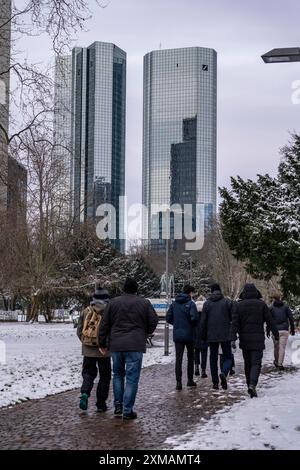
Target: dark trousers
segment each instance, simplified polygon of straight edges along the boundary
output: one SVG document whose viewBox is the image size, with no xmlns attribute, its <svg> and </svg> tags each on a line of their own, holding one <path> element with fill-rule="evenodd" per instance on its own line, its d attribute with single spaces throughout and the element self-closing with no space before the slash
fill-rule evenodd
<svg viewBox="0 0 300 470">
<path fill-rule="evenodd" d="M 243 354 L 245 371 L 247 386 L 252 385 L 256 387 L 259 377 L 261 369 L 262 363 L 263 351 L 259 350 L 243 350 Z"/>
<path fill-rule="evenodd" d="M 86 393 L 89 397 L 93 386 L 95 378 L 96 379 L 99 369 L 99 380 L 97 388 L 97 401 L 96 406 L 98 407 L 104 404 L 108 398 L 110 382 L 111 378 L 111 362 L 110 357 L 105 357 L 101 358 L 84 356 L 83 361 L 82 373 L 83 381 L 81 389 L 81 393 Z"/>
<path fill-rule="evenodd" d="M 232 352 L 231 360 L 232 358 L 232 362 L 230 370 L 234 369 L 235 367 L 235 362 L 234 355 Z M 220 354 L 220 368 L 222 371 L 224 361 L 223 358 L 223 354 Z"/>
<path fill-rule="evenodd" d="M 210 351 L 210 363 L 211 375 L 213 384 L 217 385 L 219 383 L 218 368 L 218 357 L 219 345 L 221 345 L 222 352 L 223 358 L 223 363 L 221 371 L 223 373 L 227 376 L 229 372 L 232 365 L 232 358 L 231 341 L 225 342 L 215 342 L 209 343 Z"/>
<path fill-rule="evenodd" d="M 194 348 L 194 357 L 195 365 L 197 365 L 199 366 L 201 362 L 201 369 L 203 370 L 206 370 L 207 364 L 208 350 L 208 346 L 207 342 L 203 341 L 202 340 L 200 347 L 201 348 Z M 200 355 L 201 357 L 201 361 L 200 360 Z"/>
<path fill-rule="evenodd" d="M 176 381 L 177 381 L 181 382 L 182 378 L 182 365 L 184 350 L 186 346 L 187 352 L 187 373 L 188 381 L 192 381 L 193 379 L 194 367 L 194 347 L 193 342 L 184 343 L 182 342 L 175 342 L 176 360 L 175 365 L 175 369 Z"/>
</svg>

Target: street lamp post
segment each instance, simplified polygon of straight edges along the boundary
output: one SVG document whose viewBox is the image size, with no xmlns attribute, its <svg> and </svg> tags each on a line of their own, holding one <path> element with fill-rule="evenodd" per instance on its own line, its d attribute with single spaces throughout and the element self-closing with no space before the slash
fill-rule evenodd
<svg viewBox="0 0 300 470">
<path fill-rule="evenodd" d="M 273 49 L 270 51 L 262 55 L 261 57 L 264 62 L 268 64 L 271 63 L 295 62 L 296 62 L 300 61 L 300 48 L 296 47 L 292 47 L 294 48 L 281 48 Z"/>
<path fill-rule="evenodd" d="M 167 237 L 166 242 L 166 315 L 168 310 L 170 302 L 169 301 L 169 240 Z M 167 356 L 169 355 L 169 325 L 166 320 L 165 322 L 164 339 L 164 355 Z"/>
</svg>

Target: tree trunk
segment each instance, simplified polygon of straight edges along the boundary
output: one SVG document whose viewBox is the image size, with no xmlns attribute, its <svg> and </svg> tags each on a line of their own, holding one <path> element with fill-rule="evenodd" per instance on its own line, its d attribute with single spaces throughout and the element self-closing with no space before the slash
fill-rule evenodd
<svg viewBox="0 0 300 470">
<path fill-rule="evenodd" d="M 33 322 L 37 321 L 38 317 L 38 316 L 40 301 L 37 295 L 33 295 L 31 299 L 31 303 L 29 308 L 28 310 L 29 312 L 28 317 L 28 321 L 33 323 Z"/>
</svg>

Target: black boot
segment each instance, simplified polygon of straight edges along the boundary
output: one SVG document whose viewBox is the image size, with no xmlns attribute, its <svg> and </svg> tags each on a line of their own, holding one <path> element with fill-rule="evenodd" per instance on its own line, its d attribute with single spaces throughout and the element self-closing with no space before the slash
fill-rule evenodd
<svg viewBox="0 0 300 470">
<path fill-rule="evenodd" d="M 197 363 L 195 366 L 195 376 L 199 376 L 200 374 L 199 366 Z"/>
<path fill-rule="evenodd" d="M 102 412 L 106 412 L 108 408 L 107 407 L 106 403 L 104 402 L 98 405 L 97 406 L 97 412 L 101 413 Z"/>
<path fill-rule="evenodd" d="M 208 376 L 206 373 L 205 369 L 202 370 L 201 378 L 207 378 Z"/>
<path fill-rule="evenodd" d="M 226 377 L 224 373 L 221 373 L 219 376 L 221 383 L 222 388 L 225 390 L 227 390 L 227 381 Z"/>
<path fill-rule="evenodd" d="M 248 389 L 248 394 L 249 394 L 251 398 L 256 397 L 257 397 L 256 387 L 254 385 L 250 385 Z"/>
<path fill-rule="evenodd" d="M 131 412 L 127 414 L 123 414 L 123 420 L 132 420 L 137 419 L 137 413 L 133 411 L 131 411 Z"/>
<path fill-rule="evenodd" d="M 182 390 L 182 382 L 181 381 L 177 381 L 176 388 L 176 390 Z"/>
<path fill-rule="evenodd" d="M 192 380 L 188 380 L 187 385 L 189 387 L 196 387 L 197 386 L 196 382 L 195 382 Z"/>
<path fill-rule="evenodd" d="M 123 408 L 121 404 L 117 404 L 115 405 L 114 416 L 117 417 L 122 417 L 123 413 Z"/>
</svg>

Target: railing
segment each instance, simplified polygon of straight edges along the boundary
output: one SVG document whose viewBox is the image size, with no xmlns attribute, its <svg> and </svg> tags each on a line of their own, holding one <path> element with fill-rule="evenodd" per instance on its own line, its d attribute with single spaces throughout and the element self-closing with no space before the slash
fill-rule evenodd
<svg viewBox="0 0 300 470">
<path fill-rule="evenodd" d="M 16 311 L 6 311 L 0 310 L 0 321 L 18 321 L 18 316 L 20 312 Z"/>
</svg>

